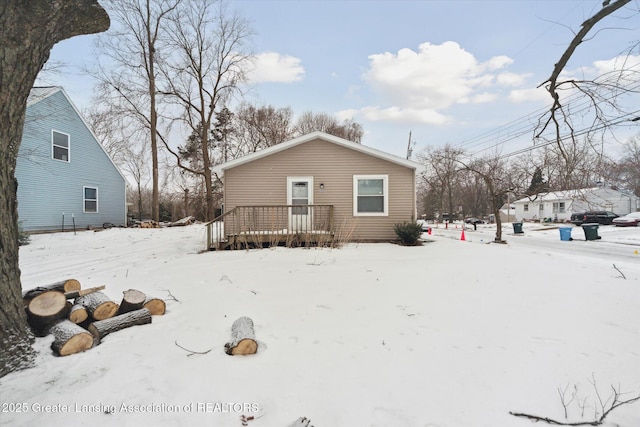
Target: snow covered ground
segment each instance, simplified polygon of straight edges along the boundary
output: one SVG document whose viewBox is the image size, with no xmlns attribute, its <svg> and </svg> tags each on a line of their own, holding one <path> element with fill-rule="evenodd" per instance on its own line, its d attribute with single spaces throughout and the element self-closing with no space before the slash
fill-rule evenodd
<svg viewBox="0 0 640 427">
<path fill-rule="evenodd" d="M 456 427 L 530 426 L 531 421 L 509 415 L 510 410 L 566 421 L 594 420 L 602 410 L 596 392 L 606 401 L 615 386 L 625 400 L 640 395 L 640 228 L 600 227 L 601 240 L 586 242 L 580 228 L 573 229 L 574 242 L 560 241 L 558 228 L 525 223 L 523 236 L 514 236 L 510 223 L 503 228 L 507 245 L 492 244 L 495 226 L 480 225 L 477 231 L 465 230 L 465 241 L 461 241 L 461 228 L 435 228 L 422 247 L 404 247 L 392 244 L 351 244 L 339 249 L 273 249 L 198 253 L 206 245 L 203 225 L 161 229 L 111 229 L 106 231 L 35 235 L 30 245 L 21 248 L 20 261 L 24 289 L 68 278 L 78 279 L 84 287 L 106 285 L 106 293 L 118 302 L 125 290 L 133 288 L 167 300 L 167 314 L 153 318 L 153 324 L 134 327 L 108 335 L 99 346 L 80 354 L 55 358 L 50 349 L 51 337 L 37 338 L 38 366 L 0 378 L 1 426 L 242 426 L 241 415 L 255 416 L 246 426 L 285 427 L 304 415 L 317 427 L 403 426 Z M 242 315 L 253 318 L 260 350 L 254 356 L 229 356 L 223 353 L 233 321 Z M 617 408 L 607 416 L 605 425 L 640 426 L 640 401 Z M 566 420 L 558 389 L 564 390 L 567 402 L 578 387 Z M 192 355 L 177 345 L 202 354 Z"/>
</svg>

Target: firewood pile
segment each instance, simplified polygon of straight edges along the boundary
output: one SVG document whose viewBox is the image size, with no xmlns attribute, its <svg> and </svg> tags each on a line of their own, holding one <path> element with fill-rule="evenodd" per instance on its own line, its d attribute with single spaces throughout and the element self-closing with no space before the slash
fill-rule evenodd
<svg viewBox="0 0 640 427">
<path fill-rule="evenodd" d="M 123 297 L 119 304 L 112 300 L 102 291 L 106 286 L 82 289 L 79 281 L 70 279 L 35 288 L 23 293 L 23 300 L 29 324 L 36 336 L 54 335 L 52 349 L 57 356 L 64 356 L 84 351 L 96 347 L 107 334 L 129 327 L 151 323 L 153 315 L 164 315 L 167 306 L 163 300 L 147 296 L 139 290 L 131 289 L 123 292 Z"/>
</svg>

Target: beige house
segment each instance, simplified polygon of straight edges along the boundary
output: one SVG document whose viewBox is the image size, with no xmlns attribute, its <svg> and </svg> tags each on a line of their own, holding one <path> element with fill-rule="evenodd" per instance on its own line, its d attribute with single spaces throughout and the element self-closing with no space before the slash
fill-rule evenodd
<svg viewBox="0 0 640 427">
<path fill-rule="evenodd" d="M 224 179 L 224 214 L 210 225 L 209 247 L 218 246 L 216 242 L 233 240 L 243 235 L 262 236 L 262 240 L 274 242 L 274 234 L 289 239 L 303 235 L 309 239 L 322 236 L 328 238 L 337 236 L 344 240 L 361 241 L 387 241 L 395 239 L 394 224 L 416 220 L 416 171 L 422 166 L 417 163 L 359 144 L 321 132 L 313 132 L 215 167 L 214 171 Z"/>
</svg>

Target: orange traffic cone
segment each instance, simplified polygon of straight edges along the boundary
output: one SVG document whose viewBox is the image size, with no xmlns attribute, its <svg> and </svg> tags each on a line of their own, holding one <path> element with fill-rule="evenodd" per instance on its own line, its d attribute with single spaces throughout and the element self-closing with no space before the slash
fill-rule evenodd
<svg viewBox="0 0 640 427">
<path fill-rule="evenodd" d="M 462 231 L 460 239 L 461 241 L 465 241 L 466 240 L 465 237 L 464 229 L 462 229 Z"/>
</svg>

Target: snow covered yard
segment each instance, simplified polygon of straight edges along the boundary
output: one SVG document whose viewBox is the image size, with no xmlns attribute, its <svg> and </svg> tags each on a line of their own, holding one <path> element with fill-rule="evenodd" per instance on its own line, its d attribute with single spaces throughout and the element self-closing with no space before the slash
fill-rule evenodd
<svg viewBox="0 0 640 427">
<path fill-rule="evenodd" d="M 460 427 L 530 426 L 531 422 L 508 414 L 513 411 L 566 420 L 557 389 L 567 389 L 567 400 L 577 384 L 578 395 L 569 408 L 569 421 L 592 420 L 599 405 L 592 380 L 604 400 L 611 395 L 611 384 L 624 393 L 623 400 L 640 394 L 640 255 L 613 261 L 587 253 L 568 253 L 567 244 L 595 244 L 600 242 L 559 242 L 558 229 L 536 233 L 525 227 L 525 238 L 505 235 L 508 245 L 483 244 L 492 239 L 492 230 L 479 226 L 464 243 L 458 237 L 461 230 L 435 229 L 430 242 L 416 248 L 387 244 L 352 244 L 339 249 L 273 249 L 198 253 L 205 245 L 205 230 L 200 224 L 186 227 L 161 229 L 122 229 L 32 236 L 32 244 L 21 248 L 20 261 L 24 289 L 68 278 L 78 279 L 84 288 L 106 284 L 105 293 L 118 302 L 126 289 L 134 288 L 167 301 L 167 314 L 153 318 L 153 323 L 116 332 L 88 352 L 57 358 L 50 351 L 51 337 L 37 339 L 38 366 L 0 379 L 1 422 L 3 426 L 242 426 L 240 415 L 255 416 L 247 426 L 288 427 L 301 415 L 310 418 L 314 427 L 401 426 Z M 253 356 L 227 356 L 224 351 L 232 322 L 240 316 L 252 317 L 260 350 Z M 605 425 L 640 426 L 640 402 L 616 408 L 607 418 Z M 640 248 L 640 228 L 625 231 L 629 254 Z M 527 239 L 542 241 L 545 245 L 526 246 Z M 203 354 L 190 354 L 177 345 Z"/>
</svg>

